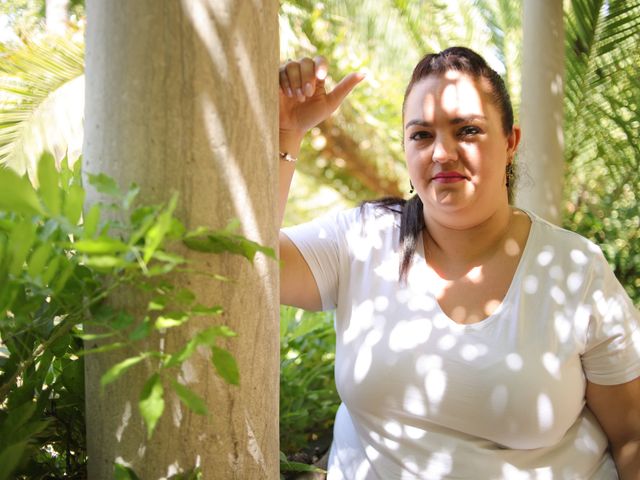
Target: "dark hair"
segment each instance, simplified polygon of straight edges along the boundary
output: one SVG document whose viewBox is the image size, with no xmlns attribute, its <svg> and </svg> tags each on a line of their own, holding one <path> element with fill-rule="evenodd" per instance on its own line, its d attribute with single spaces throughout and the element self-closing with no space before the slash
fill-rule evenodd
<svg viewBox="0 0 640 480">
<path fill-rule="evenodd" d="M 404 118 L 404 109 L 407 97 L 416 83 L 432 75 L 443 75 L 449 71 L 458 71 L 469 75 L 477 79 L 486 79 L 490 85 L 493 102 L 501 113 L 503 131 L 507 136 L 511 133 L 514 121 L 513 109 L 507 89 L 503 80 L 498 73 L 493 70 L 480 55 L 468 48 L 455 46 L 436 54 L 428 54 L 423 57 L 414 68 L 411 78 L 405 92 L 402 110 Z M 421 233 L 425 227 L 422 202 L 417 194 L 408 200 L 397 198 L 385 198 L 364 204 L 371 203 L 376 207 L 401 214 L 400 235 L 400 256 L 399 277 L 400 281 L 406 281 L 410 265 Z M 513 182 L 511 177 L 507 187 L 510 203 L 513 195 Z"/>
</svg>

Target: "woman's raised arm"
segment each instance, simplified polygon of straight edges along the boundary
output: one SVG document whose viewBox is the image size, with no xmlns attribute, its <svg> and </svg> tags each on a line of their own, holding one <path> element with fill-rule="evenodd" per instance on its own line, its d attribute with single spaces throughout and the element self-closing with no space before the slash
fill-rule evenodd
<svg viewBox="0 0 640 480">
<path fill-rule="evenodd" d="M 279 171 L 279 218 L 281 224 L 283 218 L 291 182 L 295 169 L 295 161 L 289 161 L 298 157 L 303 136 L 311 129 L 330 116 L 339 106 L 350 92 L 365 76 L 360 73 L 351 73 L 341 80 L 330 93 L 325 90 L 325 82 L 328 72 L 328 64 L 324 57 L 304 58 L 298 61 L 289 61 L 279 68 L 279 148 L 280 152 Z M 281 261 L 280 284 L 280 297 L 281 303 L 311 310 L 319 310 L 322 306 L 317 286 L 309 267 L 298 249 L 284 234 L 280 232 L 280 257 Z"/>
</svg>

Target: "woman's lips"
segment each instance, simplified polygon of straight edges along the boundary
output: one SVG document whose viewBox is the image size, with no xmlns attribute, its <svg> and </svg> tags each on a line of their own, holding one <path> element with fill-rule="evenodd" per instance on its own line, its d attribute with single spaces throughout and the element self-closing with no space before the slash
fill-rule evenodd
<svg viewBox="0 0 640 480">
<path fill-rule="evenodd" d="M 465 176 L 459 173 L 455 172 L 442 172 L 435 175 L 432 179 L 434 182 L 441 183 L 453 183 L 463 181 L 468 179 Z"/>
</svg>

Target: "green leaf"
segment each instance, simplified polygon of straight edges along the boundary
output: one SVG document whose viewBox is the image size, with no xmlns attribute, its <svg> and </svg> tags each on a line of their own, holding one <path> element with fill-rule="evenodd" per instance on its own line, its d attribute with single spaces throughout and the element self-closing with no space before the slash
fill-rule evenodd
<svg viewBox="0 0 640 480">
<path fill-rule="evenodd" d="M 39 276 L 43 271 L 48 259 L 49 259 L 52 249 L 52 243 L 48 242 L 44 242 L 35 249 L 30 258 L 28 264 L 28 274 L 31 278 L 35 278 Z"/>
<path fill-rule="evenodd" d="M 126 193 L 123 199 L 122 204 L 124 209 L 127 210 L 129 209 L 135 200 L 140 191 L 140 187 L 136 184 L 132 184 L 130 188 Z"/>
<path fill-rule="evenodd" d="M 160 316 L 156 319 L 155 326 L 156 329 L 162 329 L 175 327 L 181 325 L 187 321 L 189 317 L 186 313 L 182 312 L 173 312 Z"/>
<path fill-rule="evenodd" d="M 52 286 L 54 293 L 57 293 L 61 291 L 72 274 L 76 266 L 70 262 L 67 262 L 63 269 L 59 272 Z"/>
<path fill-rule="evenodd" d="M 197 467 L 189 471 L 181 472 L 177 473 L 168 478 L 167 480 L 202 480 L 203 478 L 201 467 Z"/>
<path fill-rule="evenodd" d="M 189 312 L 193 315 L 218 315 L 224 312 L 222 307 L 217 305 L 215 306 L 209 307 L 199 304 L 195 305 Z"/>
<path fill-rule="evenodd" d="M 69 361 L 63 364 L 62 374 L 60 375 L 62 383 L 68 391 L 84 397 L 84 362 L 78 359 Z"/>
<path fill-rule="evenodd" d="M 153 327 L 151 321 L 149 317 L 145 317 L 143 321 L 133 330 L 129 336 L 130 340 L 136 341 L 141 340 L 148 337 L 151 332 Z"/>
<path fill-rule="evenodd" d="M 28 215 L 41 214 L 45 213 L 38 199 L 36 192 L 26 177 L 21 177 L 12 170 L 7 168 L 0 167 L 0 210 Z"/>
<path fill-rule="evenodd" d="M 8 252 L 11 256 L 11 261 L 9 269 L 9 273 L 15 276 L 18 276 L 24 265 L 24 263 L 34 241 L 36 236 L 36 225 L 35 225 L 28 221 L 24 221 L 17 224 L 14 228 L 9 238 Z"/>
<path fill-rule="evenodd" d="M 77 353 L 78 356 L 83 356 L 91 354 L 106 352 L 116 350 L 127 346 L 129 344 L 122 342 L 115 342 L 110 344 L 109 344 L 98 347 L 82 350 Z"/>
<path fill-rule="evenodd" d="M 63 258 L 66 263 L 66 258 L 58 256 L 54 256 L 47 265 L 46 269 L 42 275 L 42 281 L 46 286 L 50 283 L 58 271 L 60 264 Z"/>
<path fill-rule="evenodd" d="M 176 393 L 184 404 L 190 409 L 197 414 L 202 415 L 208 415 L 208 410 L 204 400 L 190 389 L 187 387 L 174 380 L 172 380 L 171 384 Z"/>
<path fill-rule="evenodd" d="M 271 258 L 276 258 L 275 252 L 272 248 L 265 247 L 242 236 L 231 231 L 236 228 L 237 223 L 232 222 L 228 227 L 220 231 L 216 231 L 200 228 L 186 234 L 183 241 L 188 248 L 198 251 L 212 253 L 222 253 L 224 252 L 241 255 L 252 262 L 257 252 L 261 252 Z"/>
<path fill-rule="evenodd" d="M 167 301 L 166 297 L 162 296 L 158 296 L 160 297 L 156 297 L 152 298 L 148 304 L 147 309 L 149 311 L 160 311 L 164 309 L 166 307 Z"/>
<path fill-rule="evenodd" d="M 81 217 L 85 196 L 85 190 L 80 184 L 72 184 L 65 196 L 63 210 L 64 215 L 72 225 L 77 225 Z"/>
<path fill-rule="evenodd" d="M 140 480 L 134 471 L 130 468 L 118 463 L 114 463 L 114 480 Z"/>
<path fill-rule="evenodd" d="M 192 355 L 198 345 L 200 344 L 197 338 L 193 338 L 179 351 L 169 356 L 166 360 L 164 364 L 164 368 L 170 368 L 175 367 L 181 364 Z"/>
<path fill-rule="evenodd" d="M 173 213 L 177 205 L 177 193 L 174 193 L 170 199 L 168 207 L 158 217 L 155 223 L 147 232 L 145 236 L 144 258 L 144 262 L 148 263 L 157 249 L 162 243 L 172 224 L 171 222 Z"/>
<path fill-rule="evenodd" d="M 98 192 L 111 196 L 116 197 L 123 196 L 115 180 L 112 178 L 102 173 L 96 175 L 92 174 L 88 174 L 89 183 L 95 187 Z"/>
<path fill-rule="evenodd" d="M 86 266 L 95 268 L 101 271 L 109 270 L 117 268 L 121 268 L 126 266 L 127 262 L 122 258 L 110 255 L 98 255 L 94 256 L 86 257 L 83 262 Z"/>
<path fill-rule="evenodd" d="M 190 304 L 196 299 L 196 295 L 190 290 L 186 288 L 181 288 L 175 295 L 175 300 L 183 304 Z"/>
<path fill-rule="evenodd" d="M 212 356 L 212 361 L 219 375 L 226 381 L 231 384 L 235 385 L 239 385 L 239 373 L 236 361 L 229 351 L 216 346 L 211 346 Z"/>
<path fill-rule="evenodd" d="M 119 240 L 109 237 L 103 236 L 95 239 L 90 239 L 78 240 L 69 245 L 70 247 L 81 253 L 94 254 L 110 254 L 128 251 L 129 246 Z"/>
<path fill-rule="evenodd" d="M 233 330 L 228 327 L 224 325 L 219 325 L 210 327 L 198 333 L 195 338 L 197 338 L 199 343 L 210 346 L 214 345 L 217 338 L 220 337 L 229 338 L 237 336 L 237 335 Z"/>
<path fill-rule="evenodd" d="M 101 387 L 104 387 L 118 378 L 128 369 L 148 357 L 145 355 L 138 355 L 140 356 L 132 357 L 128 358 L 114 365 L 104 374 L 102 376 L 100 381 Z"/>
<path fill-rule="evenodd" d="M 56 216 L 60 214 L 61 202 L 61 190 L 59 186 L 59 175 L 55 165 L 55 159 L 51 153 L 45 151 L 42 155 L 39 161 L 37 175 L 38 175 L 39 189 L 38 189 L 44 204 L 48 211 L 52 216 Z"/>
<path fill-rule="evenodd" d="M 22 459 L 23 456 L 28 443 L 26 440 L 22 442 L 16 443 L 8 446 L 0 452 L 0 464 L 2 467 L 0 470 L 0 480 L 6 480 L 14 478 L 12 474 Z"/>
<path fill-rule="evenodd" d="M 170 356 L 166 361 L 164 367 L 167 368 L 171 368 L 177 366 L 190 357 L 199 345 L 214 346 L 217 338 L 222 337 L 226 338 L 236 336 L 236 333 L 232 331 L 229 327 L 222 325 L 224 326 L 213 326 L 199 332 L 179 351 Z"/>
<path fill-rule="evenodd" d="M 84 237 L 86 238 L 90 238 L 94 237 L 97 232 L 100 218 L 101 209 L 99 204 L 94 204 L 87 213 L 84 217 L 83 223 Z"/>
<path fill-rule="evenodd" d="M 164 392 L 159 374 L 156 373 L 148 379 L 143 388 L 139 403 L 139 410 L 147 426 L 148 437 L 151 437 L 157 423 L 163 412 L 165 403 L 163 397 Z"/>
</svg>

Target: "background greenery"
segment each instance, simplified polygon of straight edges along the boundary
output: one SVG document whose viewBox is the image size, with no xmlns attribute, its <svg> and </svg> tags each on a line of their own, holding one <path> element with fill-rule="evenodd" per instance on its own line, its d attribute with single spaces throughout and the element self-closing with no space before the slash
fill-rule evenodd
<svg viewBox="0 0 640 480">
<path fill-rule="evenodd" d="M 409 187 L 402 154 L 400 109 L 405 83 L 415 63 L 423 53 L 462 43 L 479 51 L 507 80 L 518 116 L 520 91 L 521 2 L 517 0 L 463 0 L 426 2 L 419 0 L 295 0 L 280 2 L 281 59 L 320 54 L 326 55 L 332 68 L 329 83 L 356 69 L 369 73 L 335 116 L 312 131 L 303 148 L 285 222 L 291 224 L 307 220 L 318 211 L 345 208 L 374 197 L 405 194 Z M 640 58 L 640 0 L 565 0 L 566 50 L 565 109 L 565 190 L 563 225 L 598 242 L 636 305 L 640 305 L 640 177 L 637 172 L 640 166 L 640 78 L 636 73 Z M 53 39 L 44 34 L 44 0 L 0 0 L 0 19 L 7 27 L 0 43 L 0 161 L 38 183 L 37 162 L 43 149 L 53 152 L 58 167 L 66 155 L 71 166 L 81 153 L 82 127 L 83 52 L 84 2 L 72 1 L 67 36 Z M 287 458 L 310 463 L 328 447 L 337 400 L 332 372 L 334 342 L 331 315 L 283 308 L 281 315 L 281 449 Z M 79 358 L 72 358 L 81 346 L 77 336 L 71 335 L 56 350 L 49 365 L 27 371 L 24 375 L 59 395 L 53 403 L 47 395 L 38 396 L 40 418 L 28 417 L 38 424 L 28 444 L 42 473 L 82 477 L 84 457 L 83 391 Z M 3 313 L 0 389 L 6 383 L 9 356 L 6 329 L 15 320 Z M 30 422 L 8 421 L 7 413 L 16 405 L 2 397 L 0 407 L 3 428 L 22 428 Z M 29 339 L 33 347 L 49 333 L 44 331 Z M 299 469 L 284 460 L 283 465 L 291 470 Z"/>
</svg>

